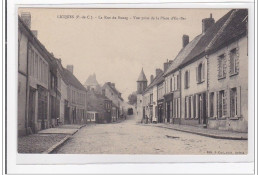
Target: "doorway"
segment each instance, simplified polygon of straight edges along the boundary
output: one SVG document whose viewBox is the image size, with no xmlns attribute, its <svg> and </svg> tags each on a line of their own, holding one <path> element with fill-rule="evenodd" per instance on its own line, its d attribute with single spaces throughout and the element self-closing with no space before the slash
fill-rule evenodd
<svg viewBox="0 0 260 175">
<path fill-rule="evenodd" d="M 198 102 L 199 100 L 198 106 L 199 122 L 199 124 L 207 124 L 207 120 L 206 109 L 206 93 L 201 93 L 203 94 L 199 94 L 198 97 Z"/>
<path fill-rule="evenodd" d="M 35 133 L 35 123 L 34 125 L 35 121 L 35 96 L 36 92 L 35 89 L 30 88 L 29 95 L 29 106 L 28 121 L 28 127 L 31 129 L 32 133 Z"/>
</svg>

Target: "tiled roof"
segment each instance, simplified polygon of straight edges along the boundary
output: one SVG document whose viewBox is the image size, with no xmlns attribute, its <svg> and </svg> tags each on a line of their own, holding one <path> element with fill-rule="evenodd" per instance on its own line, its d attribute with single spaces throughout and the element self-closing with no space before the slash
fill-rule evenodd
<svg viewBox="0 0 260 175">
<path fill-rule="evenodd" d="M 143 93 L 144 94 L 149 90 L 162 81 L 163 78 L 164 80 L 163 76 L 163 72 L 160 72 L 148 86 Z"/>
<path fill-rule="evenodd" d="M 202 34 L 201 34 L 197 36 L 190 42 L 189 42 L 187 46 L 181 49 L 181 50 L 170 65 L 169 67 L 164 74 L 164 76 L 165 76 L 174 71 L 175 71 L 182 62 L 186 57 L 192 50 L 196 45 L 201 38 L 202 36 Z"/>
<path fill-rule="evenodd" d="M 116 88 L 112 86 L 111 82 L 106 82 L 103 87 L 107 85 L 114 93 L 118 95 L 118 98 L 123 101 L 124 101 L 123 98 L 119 95 L 121 94 Z"/>
<path fill-rule="evenodd" d="M 79 80 L 68 70 L 67 69 L 63 69 L 64 76 L 67 82 L 76 88 L 83 91 L 86 91 L 85 87 L 81 84 Z"/>
<path fill-rule="evenodd" d="M 243 36 L 247 33 L 247 25 L 248 11 L 249 10 L 245 9 L 234 10 L 232 16 L 230 16 L 230 19 L 225 26 L 223 26 L 222 30 L 220 30 L 213 40 L 209 47 L 208 46 L 207 52 L 213 52 L 216 50 L 222 48 L 220 47 L 224 47 L 235 39 L 238 39 Z"/>
<path fill-rule="evenodd" d="M 182 67 L 188 64 L 197 58 L 201 57 L 205 55 L 205 50 L 210 43 L 214 37 L 225 23 L 227 21 L 234 10 L 231 10 L 225 15 L 221 18 L 214 24 L 202 35 L 200 39 L 197 43 L 196 45 L 189 54 L 184 60 L 181 64 L 180 66 Z"/>
<path fill-rule="evenodd" d="M 142 70 L 137 81 L 137 82 L 140 81 L 138 82 L 146 81 L 147 83 L 147 79 L 144 73 L 143 68 L 142 69 Z"/>
</svg>

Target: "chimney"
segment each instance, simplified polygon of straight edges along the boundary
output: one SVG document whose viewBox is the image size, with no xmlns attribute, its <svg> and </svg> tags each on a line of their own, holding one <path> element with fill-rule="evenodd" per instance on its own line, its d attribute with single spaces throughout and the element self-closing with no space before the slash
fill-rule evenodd
<svg viewBox="0 0 260 175">
<path fill-rule="evenodd" d="M 111 83 L 111 86 L 115 88 L 115 83 Z"/>
<path fill-rule="evenodd" d="M 154 80 L 154 76 L 152 74 L 150 77 L 150 83 Z"/>
<path fill-rule="evenodd" d="M 210 14 L 210 18 L 206 18 L 202 20 L 202 33 L 204 34 L 208 29 L 209 28 L 215 23 L 215 21 L 213 17 L 212 19 L 212 14 Z"/>
<path fill-rule="evenodd" d="M 163 71 L 161 69 L 156 69 L 156 76 L 157 76 Z"/>
<path fill-rule="evenodd" d="M 21 18 L 28 28 L 31 29 L 31 14 L 28 12 L 22 12 L 21 14 Z"/>
<path fill-rule="evenodd" d="M 168 69 L 169 65 L 174 61 L 172 60 L 168 60 L 170 61 L 166 60 L 168 61 L 164 63 L 164 72 Z"/>
<path fill-rule="evenodd" d="M 69 70 L 73 75 L 73 65 L 67 65 L 67 70 Z"/>
<path fill-rule="evenodd" d="M 183 35 L 182 39 L 183 43 L 183 48 L 186 47 L 186 46 L 189 42 L 189 36 L 187 35 Z"/>
<path fill-rule="evenodd" d="M 34 36 L 37 38 L 38 34 L 38 31 L 36 30 L 31 30 Z"/>
</svg>

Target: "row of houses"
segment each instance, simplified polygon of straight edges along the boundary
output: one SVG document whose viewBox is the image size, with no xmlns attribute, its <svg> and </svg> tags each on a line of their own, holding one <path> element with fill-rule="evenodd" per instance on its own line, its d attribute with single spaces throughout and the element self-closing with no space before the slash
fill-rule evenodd
<svg viewBox="0 0 260 175">
<path fill-rule="evenodd" d="M 87 90 L 87 97 L 88 101 L 87 106 L 88 111 L 92 111 L 93 114 L 98 113 L 99 117 L 98 122 L 100 123 L 104 123 L 114 122 L 118 120 L 121 116 L 126 114 L 126 111 L 127 107 L 121 95 L 123 95 L 115 88 L 115 83 L 107 82 L 102 86 L 100 85 L 96 79 L 96 75 L 94 74 L 89 76 L 84 85 Z M 101 105 L 102 103 L 102 107 L 98 107 Z"/>
<path fill-rule="evenodd" d="M 137 111 L 139 118 L 146 119 L 154 123 L 167 123 L 189 125 L 205 127 L 214 129 L 247 132 L 248 124 L 248 38 L 247 34 L 248 28 L 248 9 L 233 9 L 217 21 L 211 16 L 202 20 L 202 33 L 197 36 L 190 42 L 188 35 L 183 35 L 182 42 L 182 48 L 175 58 L 164 63 L 163 65 L 164 69 L 156 69 L 155 77 L 151 75 L 150 83 L 147 87 L 147 80 L 143 70 L 141 72 L 137 82 Z"/>
<path fill-rule="evenodd" d="M 31 17 L 30 13 L 22 13 L 18 18 L 18 135 L 20 136 L 33 133 L 37 133 L 40 130 L 57 126 L 63 124 L 83 124 L 88 122 L 95 115 L 96 115 L 92 121 L 95 121 L 96 117 L 98 122 L 102 123 L 106 122 L 110 122 L 117 119 L 120 114 L 122 114 L 122 109 L 120 112 L 120 107 L 123 102 L 121 95 L 118 90 L 115 89 L 114 84 L 108 82 L 102 87 L 100 91 L 105 93 L 96 93 L 92 92 L 92 86 L 84 87 L 80 82 L 73 74 L 73 65 L 69 65 L 65 68 L 62 66 L 61 59 L 55 58 L 53 54 L 49 52 L 37 38 L 37 31 L 31 30 Z"/>
</svg>

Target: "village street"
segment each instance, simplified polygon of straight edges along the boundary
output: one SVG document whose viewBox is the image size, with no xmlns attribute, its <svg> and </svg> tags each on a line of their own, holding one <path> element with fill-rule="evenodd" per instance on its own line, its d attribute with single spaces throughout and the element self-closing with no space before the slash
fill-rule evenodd
<svg viewBox="0 0 260 175">
<path fill-rule="evenodd" d="M 103 124 L 98 124 L 88 125 L 80 130 L 67 142 L 54 153 L 86 154 L 159 154 L 235 154 L 239 152 L 243 154 L 247 154 L 247 140 L 236 140 L 216 139 L 178 131 L 141 124 L 137 122 L 134 116 L 128 116 L 128 120 L 119 123 Z"/>
</svg>

